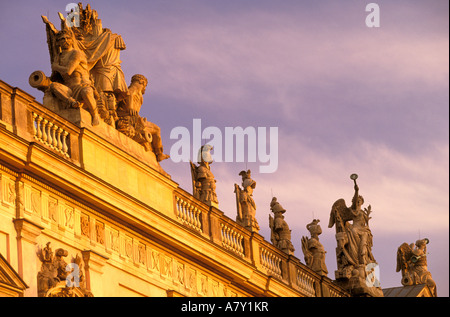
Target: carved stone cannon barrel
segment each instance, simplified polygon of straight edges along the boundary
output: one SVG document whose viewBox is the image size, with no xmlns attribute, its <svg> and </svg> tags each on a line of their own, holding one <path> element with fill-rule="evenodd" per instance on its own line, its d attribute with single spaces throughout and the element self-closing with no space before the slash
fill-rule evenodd
<svg viewBox="0 0 450 317">
<path fill-rule="evenodd" d="M 30 75 L 29 80 L 29 84 L 34 88 L 36 88 L 42 91 L 46 90 L 50 85 L 52 82 L 45 74 L 43 71 L 35 71 Z"/>
</svg>

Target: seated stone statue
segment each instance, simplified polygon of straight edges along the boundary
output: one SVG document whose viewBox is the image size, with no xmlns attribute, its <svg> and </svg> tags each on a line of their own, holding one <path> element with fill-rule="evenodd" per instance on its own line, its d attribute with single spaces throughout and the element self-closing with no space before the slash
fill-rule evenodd
<svg viewBox="0 0 450 317">
<path fill-rule="evenodd" d="M 155 124 L 138 115 L 143 103 L 143 98 L 148 82 L 145 76 L 137 74 L 132 77 L 130 86 L 128 88 L 128 92 L 125 98 L 118 104 L 117 113 L 118 118 L 117 125 L 118 130 L 144 146 L 147 151 L 152 150 L 155 154 L 158 162 L 159 162 L 170 157 L 163 153 L 163 147 L 160 134 L 160 128 Z"/>
<path fill-rule="evenodd" d="M 139 112 L 143 103 L 143 95 L 147 86 L 147 79 L 141 75 L 134 75 L 128 88 L 121 65 L 120 52 L 126 48 L 125 42 L 120 35 L 112 32 L 108 28 L 104 28 L 97 12 L 87 5 L 84 9 L 82 3 L 78 3 L 76 10 L 65 18 L 62 13 L 58 13 L 61 24 L 60 31 L 45 16 L 41 16 L 45 25 L 52 72 L 48 78 L 43 71 L 38 70 L 32 73 L 29 78 L 29 84 L 44 93 L 42 105 L 73 123 L 83 128 L 90 123 L 97 126 L 93 129 L 101 135 L 110 139 L 112 143 L 122 148 L 139 159 L 148 163 L 167 176 L 158 163 L 170 156 L 163 153 L 160 128 L 155 124 L 140 116 Z M 137 146 L 130 140 L 124 138 L 123 133 L 141 146 Z M 91 116 L 87 116 L 86 111 L 78 108 L 85 108 Z"/>
<path fill-rule="evenodd" d="M 55 95 L 65 105 L 71 107 L 84 107 L 92 114 L 92 125 L 99 125 L 99 115 L 97 109 L 97 104 L 96 100 L 99 96 L 90 79 L 90 74 L 87 65 L 86 57 L 83 52 L 74 47 L 74 39 L 72 31 L 66 27 L 56 34 L 56 45 L 61 49 L 60 53 L 56 55 L 51 66 L 53 74 L 51 79 L 56 78 L 60 80 L 53 80 L 49 87 L 51 93 Z"/>
</svg>

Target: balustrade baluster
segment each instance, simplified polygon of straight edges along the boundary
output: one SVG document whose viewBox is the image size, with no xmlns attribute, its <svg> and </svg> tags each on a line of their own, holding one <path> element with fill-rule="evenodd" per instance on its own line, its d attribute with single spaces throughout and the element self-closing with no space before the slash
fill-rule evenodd
<svg viewBox="0 0 450 317">
<path fill-rule="evenodd" d="M 194 226 L 195 228 L 195 222 L 194 211 L 195 207 L 191 205 L 189 207 L 189 213 L 188 224 L 189 222 L 190 226 Z"/>
<path fill-rule="evenodd" d="M 47 126 L 48 120 L 44 118 L 42 122 L 42 140 L 44 144 L 48 145 L 47 140 Z"/>
<path fill-rule="evenodd" d="M 37 138 L 37 127 L 36 129 L 37 124 L 36 119 L 38 115 L 37 114 L 33 112 L 32 114 L 33 120 L 33 124 L 32 126 L 33 130 L 33 134 L 34 138 Z"/>
<path fill-rule="evenodd" d="M 180 217 L 182 221 L 184 220 L 185 216 L 185 208 L 186 202 L 184 201 L 182 201 L 180 205 Z"/>
<path fill-rule="evenodd" d="M 58 126 L 54 125 L 53 124 L 52 131 L 52 143 L 51 145 L 53 149 L 57 149 L 57 145 L 58 143 L 56 135 L 56 131 L 58 128 Z"/>
<path fill-rule="evenodd" d="M 68 151 L 67 139 L 68 133 L 67 131 L 63 130 L 63 134 L 62 139 L 63 143 L 62 148 L 63 154 L 67 155 Z"/>
<path fill-rule="evenodd" d="M 179 197 L 175 196 L 176 204 L 175 210 L 176 214 L 176 217 L 179 218 L 180 210 L 179 212 L 180 206 L 180 201 Z"/>
<path fill-rule="evenodd" d="M 38 114 L 36 119 L 37 131 L 37 139 L 41 141 L 42 140 L 41 123 L 41 121 L 44 119 L 40 116 Z"/>
<path fill-rule="evenodd" d="M 57 130 L 57 150 L 60 152 L 62 149 L 62 139 L 61 141 L 62 133 L 63 129 L 59 127 Z"/>
<path fill-rule="evenodd" d="M 48 144 L 52 149 L 53 145 L 53 141 L 51 133 L 52 128 L 54 124 L 52 122 L 48 122 L 48 127 L 46 132 L 47 136 L 47 142 Z"/>
<path fill-rule="evenodd" d="M 201 229 L 200 212 L 200 210 L 199 209 L 195 207 L 194 212 L 194 216 L 195 228 Z"/>
</svg>

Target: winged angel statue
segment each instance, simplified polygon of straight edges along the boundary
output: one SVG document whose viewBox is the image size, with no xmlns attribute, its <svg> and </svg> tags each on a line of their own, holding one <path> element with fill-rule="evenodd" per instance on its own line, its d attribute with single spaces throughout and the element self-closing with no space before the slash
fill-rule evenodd
<svg viewBox="0 0 450 317">
<path fill-rule="evenodd" d="M 416 242 L 409 245 L 405 242 L 398 248 L 397 255 L 397 266 L 396 271 L 402 273 L 402 278 L 401 282 L 404 286 L 420 284 L 427 284 L 434 296 L 436 296 L 436 284 L 432 278 L 432 276 L 427 267 L 427 251 L 426 246 L 429 242 L 428 238 L 416 240 Z"/>
<path fill-rule="evenodd" d="M 355 192 L 353 197 L 351 206 L 347 207 L 344 199 L 339 199 L 333 204 L 329 221 L 329 228 L 336 227 L 336 234 L 337 246 L 336 251 L 338 271 L 341 277 L 350 277 L 354 269 L 357 269 L 370 263 L 376 263 L 372 253 L 373 237 L 369 227 L 370 213 L 372 212 L 370 204 L 367 208 L 361 209 L 364 202 L 363 197 L 359 195 L 359 188 L 356 182 L 356 178 L 354 178 L 355 184 L 354 188 Z"/>
</svg>

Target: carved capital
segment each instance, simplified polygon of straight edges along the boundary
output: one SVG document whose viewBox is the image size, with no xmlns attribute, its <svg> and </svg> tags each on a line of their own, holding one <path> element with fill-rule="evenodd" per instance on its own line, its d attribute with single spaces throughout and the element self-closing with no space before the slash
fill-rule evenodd
<svg viewBox="0 0 450 317">
<path fill-rule="evenodd" d="M 102 269 L 106 262 L 109 258 L 98 253 L 92 250 L 83 250 L 85 251 L 81 251 L 86 270 L 90 270 L 91 269 L 99 273 L 103 273 Z"/>
<path fill-rule="evenodd" d="M 91 273 L 90 275 L 91 270 L 96 272 L 100 274 L 103 274 L 102 270 L 104 265 L 105 265 L 108 258 L 94 251 L 90 250 L 83 250 L 85 251 L 81 251 L 84 264 L 85 268 L 86 286 L 87 290 L 91 292 Z"/>
<path fill-rule="evenodd" d="M 36 239 L 44 228 L 24 218 L 20 218 L 22 219 L 14 219 L 13 221 L 17 234 L 17 239 L 23 239 L 31 243 L 36 244 Z"/>
</svg>

